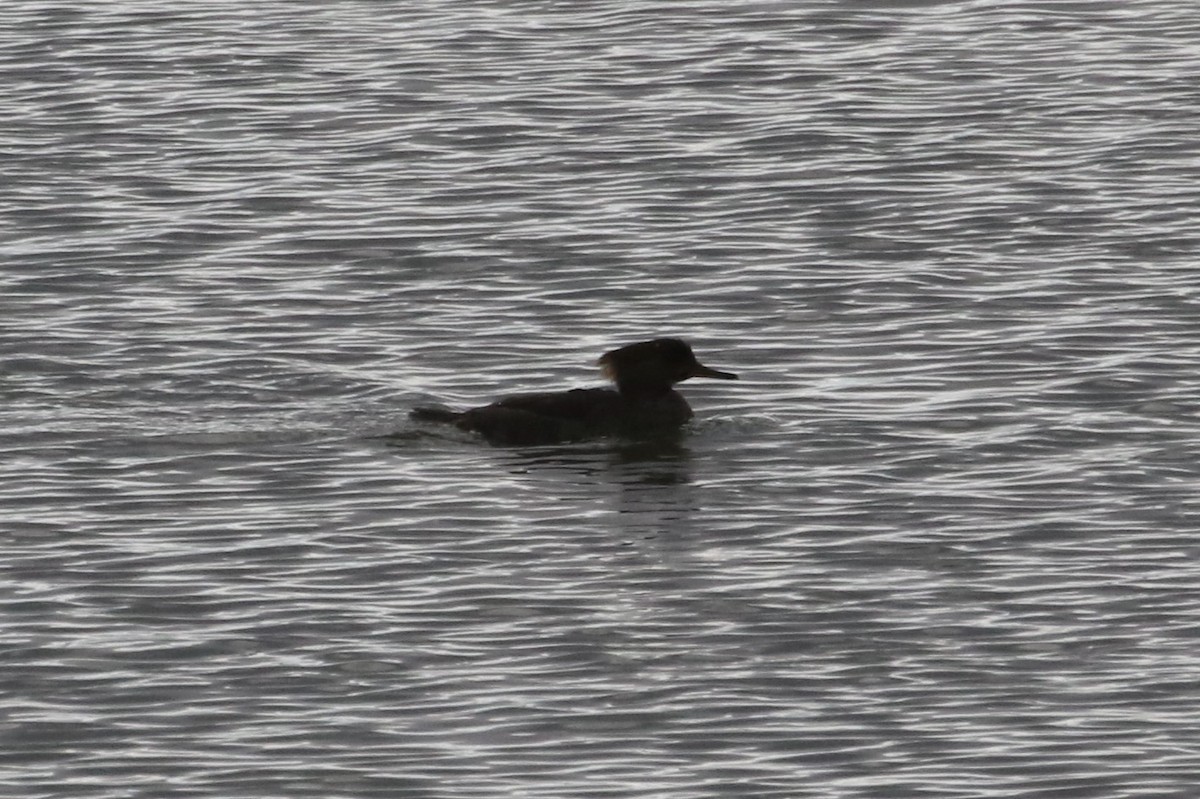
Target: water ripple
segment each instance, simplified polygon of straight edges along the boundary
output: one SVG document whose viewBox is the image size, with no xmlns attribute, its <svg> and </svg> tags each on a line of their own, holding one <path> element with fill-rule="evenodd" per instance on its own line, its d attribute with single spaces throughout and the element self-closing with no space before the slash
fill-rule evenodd
<svg viewBox="0 0 1200 799">
<path fill-rule="evenodd" d="M 6 577 L 0 780 L 10 794 L 108 798 L 136 794 L 467 797 L 1192 796 L 1196 772 L 1197 505 L 1200 329 L 1194 274 L 1200 24 L 1189 2 L 1012 2 L 610 3 L 240 4 L 210 0 L 175 9 L 139 2 L 67 8 L 17 0 L 0 12 L 0 106 L 6 121 L 0 164 L 0 491 Z M 500 393 L 596 382 L 595 358 L 613 345 L 667 333 L 686 336 L 707 361 L 744 379 L 684 386 L 698 417 L 682 440 L 506 450 L 407 421 L 414 403 L 481 403 Z"/>
</svg>

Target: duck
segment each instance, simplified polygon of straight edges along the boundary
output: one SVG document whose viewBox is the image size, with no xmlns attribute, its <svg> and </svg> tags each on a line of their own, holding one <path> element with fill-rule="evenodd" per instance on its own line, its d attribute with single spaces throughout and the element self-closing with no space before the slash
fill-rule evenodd
<svg viewBox="0 0 1200 799">
<path fill-rule="evenodd" d="M 491 444 L 517 446 L 552 444 L 612 436 L 638 437 L 675 432 L 694 417 L 691 407 L 674 386 L 692 378 L 738 380 L 738 375 L 702 365 L 688 343 L 678 338 L 660 338 L 621 346 L 602 355 L 597 362 L 604 377 L 615 383 L 615 387 L 576 388 L 564 391 L 514 394 L 483 406 L 460 411 L 426 407 L 415 407 L 409 415 L 414 421 L 446 424 L 477 434 Z"/>
</svg>

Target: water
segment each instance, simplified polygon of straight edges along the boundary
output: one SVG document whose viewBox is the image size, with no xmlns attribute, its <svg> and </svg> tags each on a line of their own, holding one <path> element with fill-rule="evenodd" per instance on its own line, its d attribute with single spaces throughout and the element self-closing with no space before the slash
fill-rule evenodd
<svg viewBox="0 0 1200 799">
<path fill-rule="evenodd" d="M 5 554 L 0 637 L 0 786 L 8 797 L 140 797 L 1159 797 L 1194 797 L 1200 771 L 1200 570 L 1195 532 L 1200 510 L 1200 289 L 1195 222 L 1200 204 L 1200 18 L 1191 2 L 407 3 L 244 4 L 208 0 L 172 7 L 140 2 L 57 5 L 10 1 L 0 13 L 0 534 Z M 687 337 L 705 363 L 741 373 L 742 381 L 685 384 L 698 418 L 678 447 L 612 441 L 512 451 L 407 421 L 413 404 L 471 405 L 505 392 L 595 383 L 594 358 L 613 346 L 665 333 Z"/>
</svg>

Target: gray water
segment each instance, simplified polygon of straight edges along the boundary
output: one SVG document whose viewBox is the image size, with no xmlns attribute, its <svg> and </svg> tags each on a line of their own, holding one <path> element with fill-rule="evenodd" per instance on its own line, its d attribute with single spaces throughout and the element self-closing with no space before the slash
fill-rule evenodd
<svg viewBox="0 0 1200 799">
<path fill-rule="evenodd" d="M 1200 231 L 1200 11 L 1191 0 L 1108 2 L 320 2 L 5 2 L 0 25 L 0 795 L 16 797 L 429 797 L 1188 797 L 1200 788 Z M 661 334 L 688 338 L 703 361 L 743 380 L 684 384 L 698 417 L 676 446 L 626 440 L 509 450 L 407 420 L 413 404 L 471 405 L 505 392 L 597 384 L 596 356 L 614 346 Z"/>
</svg>

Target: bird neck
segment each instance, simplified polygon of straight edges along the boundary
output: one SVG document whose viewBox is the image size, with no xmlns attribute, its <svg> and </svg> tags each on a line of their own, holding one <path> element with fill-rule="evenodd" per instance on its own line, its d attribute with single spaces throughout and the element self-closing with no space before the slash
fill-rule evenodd
<svg viewBox="0 0 1200 799">
<path fill-rule="evenodd" d="M 668 383 L 653 383 L 626 381 L 618 381 L 617 386 L 620 393 L 623 397 L 633 400 L 652 400 L 673 393 L 672 385 Z"/>
</svg>

